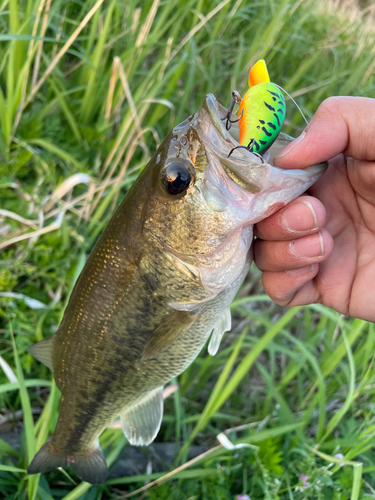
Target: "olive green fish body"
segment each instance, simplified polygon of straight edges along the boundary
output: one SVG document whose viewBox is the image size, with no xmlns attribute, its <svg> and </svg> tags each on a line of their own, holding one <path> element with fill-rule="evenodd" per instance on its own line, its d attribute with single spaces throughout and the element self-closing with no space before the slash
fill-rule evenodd
<svg viewBox="0 0 375 500">
<path fill-rule="evenodd" d="M 114 302 L 115 306 L 107 314 L 107 320 L 103 319 L 102 335 L 93 335 L 93 343 L 71 343 L 64 337 L 57 334 L 54 346 L 55 356 L 61 356 L 60 360 L 61 364 L 56 366 L 55 376 L 57 384 L 62 393 L 59 423 L 52 439 L 53 444 L 68 455 L 91 450 L 98 435 L 125 407 L 134 404 L 150 391 L 162 386 L 185 370 L 197 356 L 222 313 L 223 309 L 228 307 L 244 277 L 241 275 L 235 284 L 221 292 L 218 296 L 191 312 L 176 311 L 167 306 L 163 306 L 137 271 L 132 278 L 132 284 L 121 298 L 117 297 Z M 172 323 L 184 321 L 189 325 L 189 317 L 197 318 L 192 324 L 179 338 L 179 342 L 171 348 L 161 352 L 159 356 L 142 360 L 146 344 L 152 337 L 153 333 L 164 321 L 168 322 L 170 315 Z M 79 328 L 74 332 L 79 335 Z M 83 322 L 82 329 L 87 326 Z"/>
<path fill-rule="evenodd" d="M 97 438 L 116 416 L 120 415 L 124 432 L 132 445 L 149 444 L 155 438 L 161 423 L 163 407 L 163 385 L 186 369 L 196 357 L 210 336 L 208 351 L 215 355 L 224 332 L 230 329 L 230 305 L 248 270 L 251 260 L 252 225 L 304 191 L 320 176 L 325 168 L 319 167 L 289 173 L 262 162 L 246 150 L 227 158 L 235 142 L 223 126 L 220 117 L 224 110 L 212 95 L 208 95 L 195 115 L 174 128 L 156 152 L 114 214 L 91 254 L 74 288 L 57 334 L 31 347 L 30 352 L 53 369 L 56 382 L 61 392 L 60 414 L 55 432 L 35 456 L 27 471 L 32 474 L 70 465 L 83 480 L 93 483 L 103 482 L 106 477 L 106 462 Z"/>
</svg>

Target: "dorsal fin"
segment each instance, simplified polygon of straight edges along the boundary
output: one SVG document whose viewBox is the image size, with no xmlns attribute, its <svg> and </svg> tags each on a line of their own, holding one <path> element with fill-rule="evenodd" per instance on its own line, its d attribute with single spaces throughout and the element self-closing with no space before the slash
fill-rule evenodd
<svg viewBox="0 0 375 500">
<path fill-rule="evenodd" d="M 266 64 L 264 60 L 259 60 L 254 64 L 250 70 L 248 83 L 250 88 L 254 86 L 255 85 L 266 82 L 270 82 L 270 80 Z"/>
<path fill-rule="evenodd" d="M 52 348 L 54 339 L 54 335 L 46 339 L 38 342 L 27 348 L 27 351 L 35 358 L 46 366 L 53 372 L 52 361 Z"/>
</svg>

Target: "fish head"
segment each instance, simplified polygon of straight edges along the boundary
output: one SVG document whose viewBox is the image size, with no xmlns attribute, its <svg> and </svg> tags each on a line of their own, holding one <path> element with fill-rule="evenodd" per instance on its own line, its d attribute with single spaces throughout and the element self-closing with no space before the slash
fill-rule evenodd
<svg viewBox="0 0 375 500">
<path fill-rule="evenodd" d="M 147 202 L 147 215 L 145 219 L 145 229 L 162 244 L 171 248 L 178 253 L 191 256 L 210 254 L 226 241 L 230 233 L 237 233 L 272 214 L 308 189 L 324 172 L 327 166 L 323 163 L 303 170 L 287 170 L 278 168 L 273 165 L 273 157 L 293 139 L 282 133 L 271 147 L 264 161 L 246 149 L 237 149 L 228 157 L 232 149 L 239 145 L 237 140 L 239 135 L 238 124 L 233 124 L 231 130 L 227 131 L 222 120 L 227 111 L 211 93 L 204 98 L 201 106 L 196 113 L 174 128 L 158 149 L 149 167 L 152 171 L 154 195 Z"/>
<path fill-rule="evenodd" d="M 326 170 L 327 164 L 315 165 L 303 170 L 285 170 L 273 166 L 273 157 L 293 139 L 283 134 L 279 136 L 263 159 L 242 148 L 229 153 L 238 145 L 238 124 L 233 124 L 229 134 L 222 120 L 227 111 L 212 94 L 208 94 L 197 112 L 179 125 L 175 127 L 159 148 L 144 174 L 144 178 L 152 178 L 153 188 L 147 190 L 147 200 L 145 204 L 142 236 L 149 248 L 156 244 L 173 262 L 174 266 L 190 266 L 187 272 L 199 277 L 205 289 L 217 294 L 244 273 L 251 260 L 250 250 L 253 237 L 253 225 L 272 214 L 308 189 Z"/>
</svg>

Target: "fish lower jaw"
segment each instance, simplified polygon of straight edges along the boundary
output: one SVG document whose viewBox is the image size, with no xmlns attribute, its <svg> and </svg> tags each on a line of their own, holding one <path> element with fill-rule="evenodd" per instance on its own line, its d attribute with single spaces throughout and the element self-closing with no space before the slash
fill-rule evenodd
<svg viewBox="0 0 375 500">
<path fill-rule="evenodd" d="M 214 299 L 221 292 L 233 283 L 241 274 L 249 262 L 249 252 L 251 247 L 253 235 L 253 225 L 246 225 L 236 229 L 230 233 L 225 241 L 215 250 L 208 254 L 195 256 L 185 256 L 180 254 L 176 255 L 170 248 L 169 252 L 177 257 L 180 262 L 184 262 L 191 269 L 193 266 L 195 275 L 199 280 L 204 292 L 199 300 L 192 295 L 191 300 L 187 299 L 185 292 L 181 295 L 177 295 L 168 301 L 168 305 L 174 309 L 184 311 L 191 311 L 195 310 Z"/>
<path fill-rule="evenodd" d="M 246 265 L 250 248 L 252 243 L 253 233 L 253 226 L 249 225 L 240 229 L 232 238 L 232 242 L 231 254 L 226 256 L 226 258 L 219 258 L 223 257 L 221 249 L 210 255 L 212 263 L 210 267 L 205 267 L 201 266 L 199 270 L 201 274 L 202 283 L 205 289 L 215 293 L 219 293 L 235 281 L 241 273 Z"/>
</svg>

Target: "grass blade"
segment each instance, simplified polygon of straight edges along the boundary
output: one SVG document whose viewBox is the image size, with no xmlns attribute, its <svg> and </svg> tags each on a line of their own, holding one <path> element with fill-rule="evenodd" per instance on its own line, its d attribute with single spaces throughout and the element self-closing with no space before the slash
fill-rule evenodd
<svg viewBox="0 0 375 500">
<path fill-rule="evenodd" d="M 29 398 L 18 353 L 13 333 L 11 329 L 11 338 L 16 369 L 16 375 L 18 379 L 20 396 L 23 413 L 25 434 L 26 434 L 27 463 L 30 463 L 36 452 L 36 443 L 34 431 L 34 425 Z M 28 476 L 28 492 L 30 500 L 34 500 L 37 490 L 40 475 Z"/>
</svg>

